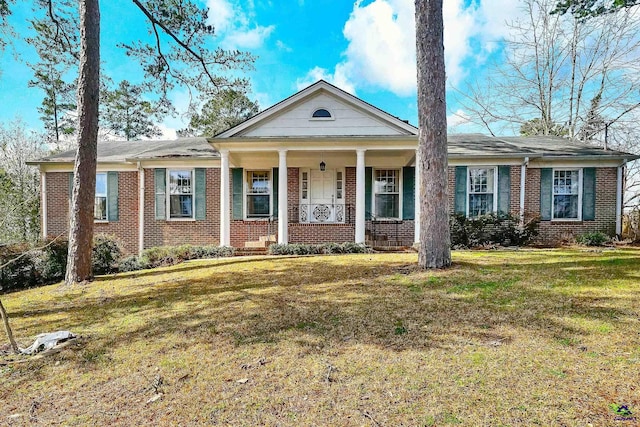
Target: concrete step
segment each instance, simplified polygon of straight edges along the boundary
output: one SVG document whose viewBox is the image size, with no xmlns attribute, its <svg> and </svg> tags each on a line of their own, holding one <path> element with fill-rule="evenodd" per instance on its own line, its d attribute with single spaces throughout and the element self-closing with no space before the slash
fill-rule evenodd
<svg viewBox="0 0 640 427">
<path fill-rule="evenodd" d="M 259 239 L 259 241 L 266 242 L 277 242 L 276 235 L 271 234 L 273 235 L 264 236 L 260 236 Z"/>
</svg>

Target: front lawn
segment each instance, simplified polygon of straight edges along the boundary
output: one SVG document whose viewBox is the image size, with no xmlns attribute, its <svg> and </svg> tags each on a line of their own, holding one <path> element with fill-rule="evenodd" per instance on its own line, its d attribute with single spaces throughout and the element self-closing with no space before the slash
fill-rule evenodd
<svg viewBox="0 0 640 427">
<path fill-rule="evenodd" d="M 625 249 L 612 251 L 548 250 L 454 252 L 454 266 L 446 271 L 422 272 L 415 269 L 416 254 L 378 254 L 284 258 L 237 258 L 191 262 L 168 268 L 102 277 L 87 286 L 66 289 L 56 285 L 2 296 L 17 338 L 25 347 L 37 333 L 67 329 L 83 337 L 60 353 L 31 362 L 0 364 L 0 424 L 131 425 L 439 426 L 450 425 L 632 426 L 640 422 L 640 249 Z"/>
</svg>

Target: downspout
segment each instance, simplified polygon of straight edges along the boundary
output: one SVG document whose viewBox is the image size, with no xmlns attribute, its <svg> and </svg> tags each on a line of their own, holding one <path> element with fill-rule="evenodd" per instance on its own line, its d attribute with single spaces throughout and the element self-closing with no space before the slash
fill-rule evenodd
<svg viewBox="0 0 640 427">
<path fill-rule="evenodd" d="M 140 161 L 138 161 L 137 164 L 139 182 L 138 211 L 139 218 L 138 219 L 139 223 L 138 238 L 138 254 L 141 255 L 144 249 L 144 232 L 145 198 L 144 200 L 145 187 L 144 170 L 141 165 Z"/>
<path fill-rule="evenodd" d="M 529 162 L 529 157 L 525 157 L 522 165 L 521 165 L 520 188 L 520 210 L 519 214 L 520 224 L 524 226 L 525 204 L 525 195 L 526 177 L 526 173 Z"/>
<path fill-rule="evenodd" d="M 40 168 L 40 183 L 41 187 L 40 191 L 41 201 L 41 213 L 42 217 L 41 221 L 41 229 L 43 241 L 47 238 L 48 234 L 47 218 L 48 214 L 47 204 L 46 183 L 46 172 L 43 171 L 41 166 Z"/>
<path fill-rule="evenodd" d="M 622 231 L 622 223 L 623 201 L 623 193 L 624 191 L 623 186 L 623 182 L 624 170 L 626 166 L 626 160 L 624 160 L 622 164 L 617 168 L 617 180 L 616 203 L 616 235 L 620 238 Z"/>
</svg>

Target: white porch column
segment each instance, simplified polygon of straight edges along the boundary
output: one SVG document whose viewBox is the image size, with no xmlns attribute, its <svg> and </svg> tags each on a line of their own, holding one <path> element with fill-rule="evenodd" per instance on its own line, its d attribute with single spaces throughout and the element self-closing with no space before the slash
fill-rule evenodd
<svg viewBox="0 0 640 427">
<path fill-rule="evenodd" d="M 366 149 L 357 149 L 356 152 L 357 159 L 356 166 L 356 207 L 355 230 L 355 243 L 365 243 L 365 153 Z"/>
<path fill-rule="evenodd" d="M 414 243 L 420 243 L 420 210 L 421 206 L 420 191 L 421 186 L 420 177 L 421 164 L 419 156 L 419 150 L 416 150 L 415 159 L 415 167 L 414 190 L 415 194 L 414 195 Z"/>
<path fill-rule="evenodd" d="M 48 226 L 47 221 L 48 213 L 47 200 L 46 177 L 46 173 L 40 168 L 41 193 L 41 213 L 42 217 L 41 222 L 42 240 L 46 240 L 48 233 Z"/>
<path fill-rule="evenodd" d="M 622 225 L 623 203 L 624 191 L 623 184 L 624 180 L 623 179 L 624 174 L 625 162 L 617 168 L 617 175 L 616 198 L 616 235 L 620 236 L 622 232 Z"/>
<path fill-rule="evenodd" d="M 230 246 L 230 186 L 229 163 L 229 150 L 220 150 L 221 160 L 221 171 L 220 206 L 220 246 Z"/>
<path fill-rule="evenodd" d="M 288 199 L 287 188 L 288 190 L 287 181 L 287 150 L 285 149 L 278 150 L 279 155 L 278 184 L 278 244 L 288 244 Z"/>
<path fill-rule="evenodd" d="M 144 195 L 145 191 L 145 175 L 144 170 L 139 161 L 137 166 L 138 170 L 139 188 L 138 203 L 138 216 L 138 254 L 141 255 L 144 249 L 144 232 L 145 226 L 144 215 L 145 199 Z"/>
</svg>

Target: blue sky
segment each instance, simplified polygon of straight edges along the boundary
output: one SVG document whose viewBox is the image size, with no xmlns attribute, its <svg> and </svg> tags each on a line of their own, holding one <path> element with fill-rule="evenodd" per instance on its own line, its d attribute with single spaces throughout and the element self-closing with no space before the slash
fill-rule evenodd
<svg viewBox="0 0 640 427">
<path fill-rule="evenodd" d="M 262 110 L 322 78 L 396 116 L 417 124 L 414 15 L 413 0 L 364 0 L 355 2 L 340 0 L 207 0 L 211 22 L 216 28 L 215 43 L 224 48 L 249 51 L 257 56 L 254 70 L 248 74 L 253 86 L 251 97 L 257 100 Z M 500 53 L 501 41 L 508 30 L 506 22 L 518 15 L 517 3 L 512 0 L 446 0 L 444 8 L 445 28 L 445 52 L 449 87 L 463 85 L 466 80 L 481 78 L 486 62 Z M 24 62 L 35 61 L 33 50 L 22 42 L 16 42 L 13 49 L 6 50 L 1 56 L 0 93 L 0 122 L 7 122 L 19 116 L 31 127 L 41 128 L 36 109 L 40 104 L 43 94 L 37 89 L 28 87 L 31 71 Z M 117 42 L 138 38 L 146 32 L 143 16 L 128 0 L 102 1 L 102 57 L 106 71 L 115 82 L 125 79 L 135 82 L 140 73 L 137 65 L 124 56 L 115 46 Z M 24 34 L 28 31 L 27 19 L 32 14 L 26 2 L 18 2 L 12 20 L 17 31 Z M 449 131 L 458 132 L 472 130 L 460 122 L 464 112 L 449 98 Z M 174 130 L 185 126 L 183 117 L 167 118 L 162 125 L 167 137 L 172 137 Z M 186 108 L 187 96 L 185 90 L 176 90 L 171 96 L 179 110 Z M 12 50 L 19 54 L 21 60 L 15 60 Z"/>
</svg>

